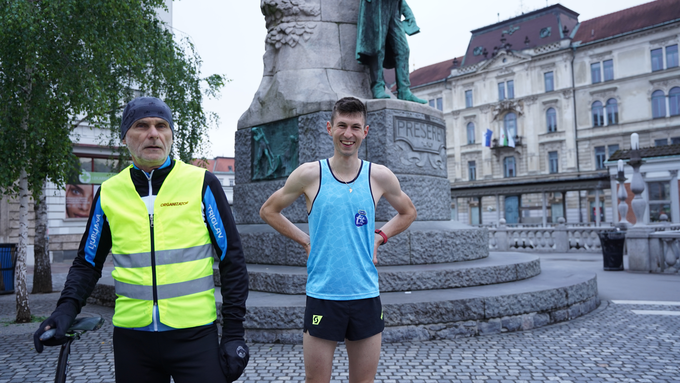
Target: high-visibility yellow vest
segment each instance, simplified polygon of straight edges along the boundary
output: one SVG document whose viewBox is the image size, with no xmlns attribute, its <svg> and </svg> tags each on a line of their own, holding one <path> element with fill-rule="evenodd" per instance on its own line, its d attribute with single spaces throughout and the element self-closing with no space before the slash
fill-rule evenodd
<svg viewBox="0 0 680 383">
<path fill-rule="evenodd" d="M 208 230 L 203 218 L 201 199 L 205 170 L 176 160 L 174 167 L 165 180 L 155 199 L 153 219 L 150 219 L 146 205 L 137 192 L 132 181 L 129 168 L 101 184 L 100 199 L 101 207 L 109 222 L 112 238 L 112 250 L 115 268 L 112 274 L 117 296 L 113 324 L 119 327 L 136 328 L 151 325 L 154 300 L 158 303 L 159 318 L 162 323 L 174 328 L 187 328 L 208 324 L 216 319 L 213 272 L 213 249 Z"/>
</svg>

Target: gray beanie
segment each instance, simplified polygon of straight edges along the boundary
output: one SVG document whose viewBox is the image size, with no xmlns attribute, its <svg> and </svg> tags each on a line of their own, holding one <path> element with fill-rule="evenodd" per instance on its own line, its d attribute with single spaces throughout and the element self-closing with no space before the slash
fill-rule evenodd
<svg viewBox="0 0 680 383">
<path fill-rule="evenodd" d="M 120 139 L 124 139 L 127 132 L 133 124 L 135 122 L 140 119 L 148 117 L 155 117 L 164 119 L 168 122 L 171 130 L 174 135 L 174 127 L 171 110 L 164 101 L 154 97 L 138 97 L 129 102 L 126 106 L 123 113 L 121 124 L 121 132 Z"/>
</svg>

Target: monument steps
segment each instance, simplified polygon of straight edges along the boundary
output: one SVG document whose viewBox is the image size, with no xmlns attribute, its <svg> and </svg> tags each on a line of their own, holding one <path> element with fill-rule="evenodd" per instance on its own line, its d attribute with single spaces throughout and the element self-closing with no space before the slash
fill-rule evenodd
<svg viewBox="0 0 680 383">
<path fill-rule="evenodd" d="M 507 282 L 529 278 L 540 274 L 540 262 L 538 256 L 518 253 L 509 253 L 501 257 L 487 257 L 470 261 L 417 265 L 377 266 L 381 292 L 410 291 L 465 287 Z M 305 287 L 307 275 L 306 267 L 292 266 L 249 264 L 248 269 L 250 280 L 249 287 L 251 291 L 258 291 L 285 294 L 305 294 Z"/>
<path fill-rule="evenodd" d="M 551 269 L 526 279 L 485 285 L 381 293 L 386 326 L 383 336 L 383 342 L 394 342 L 435 339 L 448 339 L 530 329 L 575 318 L 592 311 L 599 305 L 596 275 L 577 275 L 559 270 Z M 247 303 L 247 311 L 245 323 L 247 341 L 270 343 L 301 343 L 303 319 L 306 299 L 304 294 L 285 294 L 269 292 L 251 291 Z M 532 256 L 514 253 L 495 253 L 490 256 L 489 264 L 504 258 L 532 259 Z M 434 269 L 443 265 L 428 265 Z M 215 296 L 220 299 L 219 293 Z"/>
</svg>

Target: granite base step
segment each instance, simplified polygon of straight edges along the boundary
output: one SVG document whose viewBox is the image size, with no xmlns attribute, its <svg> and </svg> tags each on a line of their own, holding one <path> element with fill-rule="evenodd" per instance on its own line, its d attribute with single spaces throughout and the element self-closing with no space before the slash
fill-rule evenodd
<svg viewBox="0 0 680 383">
<path fill-rule="evenodd" d="M 380 292 L 411 291 L 456 288 L 503 283 L 530 278 L 540 273 L 540 260 L 538 256 L 518 253 L 506 253 L 501 256 L 495 256 L 463 262 L 459 262 L 419 265 L 387 266 L 378 266 Z M 248 269 L 250 280 L 249 287 L 251 291 L 257 291 L 284 294 L 305 294 L 305 288 L 307 277 L 307 267 L 249 264 Z"/>
<path fill-rule="evenodd" d="M 572 319 L 590 312 L 599 306 L 596 274 L 578 275 L 551 269 L 532 278 L 519 281 L 483 286 L 406 292 L 389 292 L 381 294 L 386 327 L 383 336 L 383 342 L 396 342 L 418 340 L 445 339 L 483 335 L 505 332 L 526 330 Z M 301 344 L 305 299 L 305 295 L 292 295 L 258 292 L 251 292 L 248 299 L 245 325 L 247 341 L 252 342 Z"/>
</svg>

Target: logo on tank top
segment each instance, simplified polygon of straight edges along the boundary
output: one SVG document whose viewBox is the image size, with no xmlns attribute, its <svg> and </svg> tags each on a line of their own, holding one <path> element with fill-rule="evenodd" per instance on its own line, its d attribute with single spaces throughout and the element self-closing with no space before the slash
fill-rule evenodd
<svg viewBox="0 0 680 383">
<path fill-rule="evenodd" d="M 354 218 L 354 222 L 357 227 L 360 227 L 365 225 L 369 222 L 366 216 L 366 211 L 362 210 L 359 210 L 357 214 L 356 214 Z"/>
</svg>

